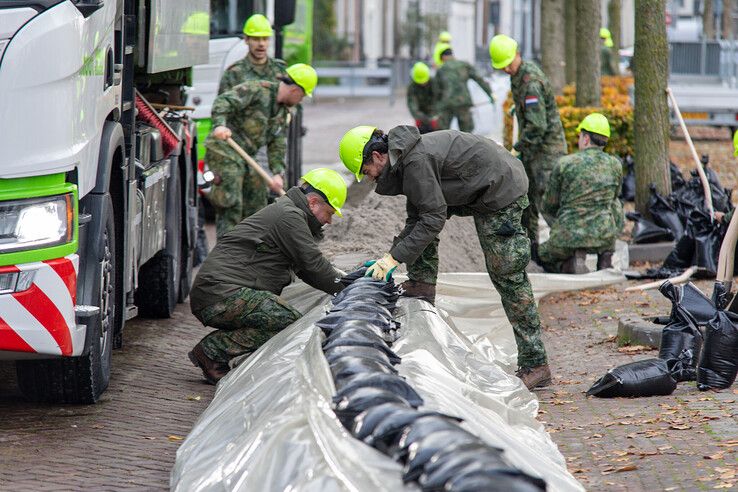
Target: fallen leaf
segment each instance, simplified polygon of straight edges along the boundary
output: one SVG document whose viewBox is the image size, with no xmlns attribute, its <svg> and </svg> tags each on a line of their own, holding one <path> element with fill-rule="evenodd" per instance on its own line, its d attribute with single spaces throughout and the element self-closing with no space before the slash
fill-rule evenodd
<svg viewBox="0 0 738 492">
<path fill-rule="evenodd" d="M 626 346 L 618 348 L 618 352 L 623 353 L 632 354 L 651 351 L 656 349 L 648 346 L 638 345 L 633 345 L 631 346 Z"/>
<path fill-rule="evenodd" d="M 690 429 L 693 427 L 691 425 L 687 424 L 678 424 L 674 423 L 669 426 L 670 429 L 679 430 L 685 430 Z"/>
<path fill-rule="evenodd" d="M 167 438 L 171 441 L 180 441 L 184 439 L 183 437 L 175 435 L 168 435 Z"/>
<path fill-rule="evenodd" d="M 713 489 L 728 489 L 733 487 L 735 485 L 731 482 L 723 482 L 725 483 L 721 483 L 713 487 Z"/>
<path fill-rule="evenodd" d="M 707 455 L 703 456 L 704 459 L 713 460 L 719 460 L 724 458 L 724 452 L 721 451 L 712 455 Z"/>
<path fill-rule="evenodd" d="M 615 470 L 617 472 L 622 472 L 633 471 L 638 469 L 637 465 L 631 464 L 627 465 L 626 465 Z"/>
<path fill-rule="evenodd" d="M 147 440 L 156 440 L 156 437 L 148 436 L 144 436 L 143 438 Z"/>
<path fill-rule="evenodd" d="M 201 396 L 200 395 L 192 396 L 194 395 L 190 395 L 186 398 L 189 400 L 194 401 L 199 401 L 201 400 Z"/>
</svg>

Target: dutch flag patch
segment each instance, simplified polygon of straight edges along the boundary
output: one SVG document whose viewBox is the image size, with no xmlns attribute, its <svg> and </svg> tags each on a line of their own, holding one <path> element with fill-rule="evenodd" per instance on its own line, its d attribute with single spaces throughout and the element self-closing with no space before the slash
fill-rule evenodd
<svg viewBox="0 0 738 492">
<path fill-rule="evenodd" d="M 538 104 L 539 100 L 537 96 L 526 96 L 525 99 L 525 105 L 526 107 Z"/>
</svg>

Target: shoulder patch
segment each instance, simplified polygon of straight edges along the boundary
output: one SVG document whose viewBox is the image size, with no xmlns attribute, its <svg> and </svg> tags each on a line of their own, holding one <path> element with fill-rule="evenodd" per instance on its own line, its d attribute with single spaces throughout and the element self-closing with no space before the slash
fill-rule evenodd
<svg viewBox="0 0 738 492">
<path fill-rule="evenodd" d="M 525 105 L 526 107 L 538 105 L 539 101 L 539 97 L 532 95 L 530 95 L 525 97 Z"/>
</svg>

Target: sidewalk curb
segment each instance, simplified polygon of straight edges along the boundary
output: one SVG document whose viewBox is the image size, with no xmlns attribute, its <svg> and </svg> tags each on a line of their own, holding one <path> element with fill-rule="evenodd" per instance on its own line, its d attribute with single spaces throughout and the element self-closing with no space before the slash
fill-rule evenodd
<svg viewBox="0 0 738 492">
<path fill-rule="evenodd" d="M 629 244 L 628 247 L 629 258 L 630 262 L 639 261 L 660 262 L 665 259 L 675 246 L 675 242 L 671 241 L 672 242 L 663 242 L 643 244 Z"/>
<path fill-rule="evenodd" d="M 619 344 L 640 345 L 648 346 L 656 348 L 660 348 L 662 330 L 664 326 L 656 324 L 651 321 L 636 315 L 627 315 L 620 318 L 618 322 L 617 340 Z"/>
</svg>

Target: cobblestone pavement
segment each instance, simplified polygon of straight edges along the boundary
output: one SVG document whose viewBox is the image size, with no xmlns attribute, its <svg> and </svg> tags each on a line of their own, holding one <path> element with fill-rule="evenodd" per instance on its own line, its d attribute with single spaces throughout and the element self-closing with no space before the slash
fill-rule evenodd
<svg viewBox="0 0 738 492">
<path fill-rule="evenodd" d="M 0 366 L 0 490 L 24 491 L 61 490 L 149 490 L 168 489 L 170 472 L 178 446 L 212 398 L 214 387 L 204 383 L 199 372 L 187 359 L 186 353 L 208 331 L 190 313 L 188 303 L 178 306 L 173 318 L 164 320 L 133 319 L 125 327 L 123 348 L 113 352 L 112 374 L 110 386 L 98 404 L 89 406 L 53 405 L 44 406 L 26 403 L 16 390 L 12 363 L 4 362 Z"/>
<path fill-rule="evenodd" d="M 687 490 L 738 489 L 738 386 L 719 392 L 699 392 L 693 383 L 682 383 L 671 396 L 633 399 L 609 399 L 587 398 L 583 393 L 610 368 L 635 360 L 657 357 L 657 351 L 631 353 L 632 348 L 618 347 L 614 339 L 617 329 L 617 320 L 621 315 L 634 312 L 643 316 L 668 315 L 671 303 L 657 291 L 642 293 L 625 293 L 624 284 L 602 290 L 574 292 L 552 295 L 542 300 L 541 309 L 545 341 L 555 378 L 551 390 L 537 392 L 541 402 L 539 419 L 545 421 L 551 436 L 565 456 L 570 470 L 588 490 L 670 491 Z M 713 283 L 705 281 L 696 283 L 707 294 L 711 293 Z"/>
</svg>

